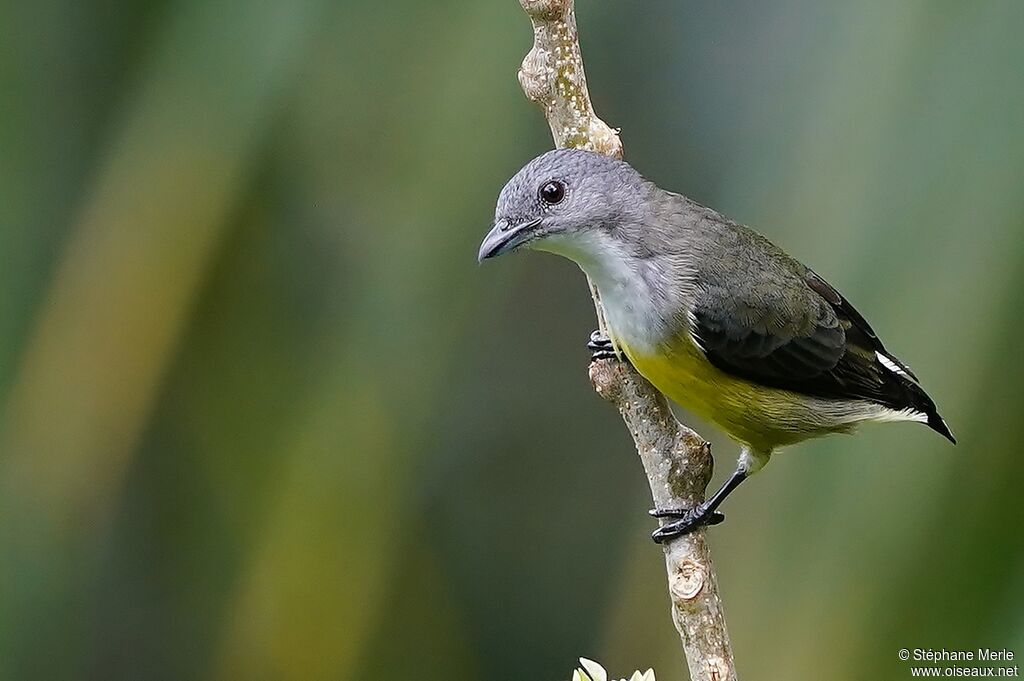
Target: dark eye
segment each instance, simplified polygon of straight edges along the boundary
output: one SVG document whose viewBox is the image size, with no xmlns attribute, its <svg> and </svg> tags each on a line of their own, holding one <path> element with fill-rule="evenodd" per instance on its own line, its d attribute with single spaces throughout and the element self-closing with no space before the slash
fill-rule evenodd
<svg viewBox="0 0 1024 681">
<path fill-rule="evenodd" d="M 545 203 L 552 204 L 557 204 L 563 200 L 565 193 L 565 186 L 562 182 L 556 181 L 551 181 L 544 184 L 540 190 L 540 197 Z"/>
</svg>

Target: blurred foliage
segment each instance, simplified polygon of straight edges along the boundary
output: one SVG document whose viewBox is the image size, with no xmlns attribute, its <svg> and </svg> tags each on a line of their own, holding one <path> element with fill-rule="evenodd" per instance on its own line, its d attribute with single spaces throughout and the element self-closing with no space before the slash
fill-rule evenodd
<svg viewBox="0 0 1024 681">
<path fill-rule="evenodd" d="M 662 679 L 686 676 L 667 608 L 661 551 L 648 541 L 647 492 L 626 431 L 586 384 L 584 343 L 595 321 L 582 277 L 572 264 L 544 256 L 517 257 L 478 268 L 474 256 L 505 178 L 551 144 L 541 115 L 521 97 L 514 70 L 530 45 L 529 23 L 516 2 L 154 0 L 150 2 L 41 0 L 0 7 L 0 679 L 326 679 L 473 678 L 560 679 L 582 653 L 621 669 L 654 666 Z M 873 427 L 787 451 L 728 504 L 729 523 L 711 533 L 741 674 L 764 679 L 884 679 L 908 677 L 899 647 L 1008 647 L 1024 655 L 1024 468 L 1016 460 L 1024 427 L 1024 363 L 1018 361 L 1024 299 L 1024 5 L 1016 0 L 819 3 L 810 0 L 612 3 L 580 1 L 579 20 L 597 110 L 622 132 L 628 158 L 653 179 L 760 229 L 840 286 L 922 378 L 961 441 L 955 449 L 923 427 Z M 736 448 L 697 423 L 715 443 L 722 473 Z"/>
</svg>

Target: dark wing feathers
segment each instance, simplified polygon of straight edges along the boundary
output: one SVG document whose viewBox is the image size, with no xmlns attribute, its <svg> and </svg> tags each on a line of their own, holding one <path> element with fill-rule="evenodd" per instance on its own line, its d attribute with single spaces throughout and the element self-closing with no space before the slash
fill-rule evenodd
<svg viewBox="0 0 1024 681">
<path fill-rule="evenodd" d="M 805 279 L 808 295 L 795 301 L 763 291 L 757 296 L 743 296 L 747 300 L 737 301 L 733 296 L 719 295 L 714 301 L 707 299 L 698 304 L 694 312 L 696 338 L 711 363 L 723 371 L 762 385 L 819 397 L 870 401 L 895 410 L 911 409 L 925 415 L 930 426 L 951 440 L 953 436 L 911 371 L 886 350 L 866 320 L 832 287 L 815 273 L 807 269 Z M 888 367 L 879 356 L 890 362 Z"/>
<path fill-rule="evenodd" d="M 854 345 L 864 348 L 868 348 L 884 355 L 910 377 L 915 381 L 919 380 L 906 364 L 887 352 L 869 324 L 859 312 L 835 289 L 816 273 L 808 269 L 807 280 L 808 286 L 828 302 L 840 316 L 850 321 L 850 328 L 848 335 Z"/>
<path fill-rule="evenodd" d="M 778 382 L 790 380 L 802 381 L 812 379 L 835 366 L 844 352 L 845 343 L 843 330 L 834 320 L 824 319 L 807 330 L 806 336 L 766 319 L 750 319 L 747 315 L 737 316 L 727 309 L 698 306 L 696 311 L 697 335 L 712 363 L 721 362 L 740 375 Z"/>
</svg>

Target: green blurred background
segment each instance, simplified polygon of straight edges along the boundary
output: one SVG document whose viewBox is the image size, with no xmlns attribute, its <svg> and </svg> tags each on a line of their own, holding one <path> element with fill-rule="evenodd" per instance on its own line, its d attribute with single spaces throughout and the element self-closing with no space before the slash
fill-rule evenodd
<svg viewBox="0 0 1024 681">
<path fill-rule="evenodd" d="M 0 679 L 567 679 L 577 655 L 594 656 L 619 675 L 653 664 L 664 681 L 686 675 L 668 609 L 661 551 L 650 542 L 646 481 L 619 418 L 587 385 L 585 340 L 595 323 L 583 277 L 571 263 L 547 256 L 514 257 L 479 268 L 474 257 L 502 184 L 523 162 L 552 145 L 543 117 L 523 97 L 514 74 L 532 39 L 517 1 L 154 0 L 150 2 L 7 0 L 0 11 Z M 961 441 L 955 449 L 926 428 L 902 424 L 806 444 L 784 453 L 728 503 L 729 523 L 710 532 L 740 671 L 747 679 L 909 679 L 898 648 L 1007 647 L 1024 656 L 1023 364 L 1019 338 L 1024 326 L 1024 4 L 1017 0 L 824 3 L 808 0 L 580 1 L 579 20 L 595 106 L 622 134 L 628 159 L 649 177 L 756 227 L 838 285 L 921 377 Z M 716 446 L 721 478 L 737 450 L 704 424 L 694 423 Z"/>
</svg>

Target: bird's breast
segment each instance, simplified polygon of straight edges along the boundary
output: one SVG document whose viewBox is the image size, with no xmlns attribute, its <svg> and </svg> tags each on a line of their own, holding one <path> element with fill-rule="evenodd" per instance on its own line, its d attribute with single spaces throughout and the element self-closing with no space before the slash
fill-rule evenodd
<svg viewBox="0 0 1024 681">
<path fill-rule="evenodd" d="M 683 286 L 674 285 L 671 278 L 651 263 L 623 258 L 608 258 L 598 266 L 583 267 L 598 288 L 609 327 L 609 332 L 617 346 L 628 345 L 640 352 L 652 352 L 668 338 L 682 329 L 671 328 L 687 318 L 677 313 L 687 296 Z"/>
<path fill-rule="evenodd" d="M 672 400 L 701 418 L 716 424 L 733 438 L 763 452 L 831 432 L 845 432 L 855 421 L 864 419 L 863 409 L 859 412 L 844 403 L 831 404 L 826 400 L 804 397 L 788 391 L 761 386 L 723 372 L 709 362 L 689 333 L 657 346 L 653 351 L 634 347 L 626 340 L 619 340 L 619 346 L 637 370 L 660 391 Z"/>
</svg>

